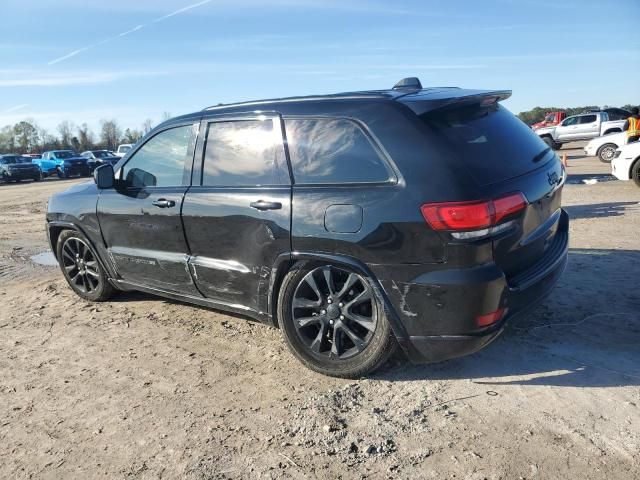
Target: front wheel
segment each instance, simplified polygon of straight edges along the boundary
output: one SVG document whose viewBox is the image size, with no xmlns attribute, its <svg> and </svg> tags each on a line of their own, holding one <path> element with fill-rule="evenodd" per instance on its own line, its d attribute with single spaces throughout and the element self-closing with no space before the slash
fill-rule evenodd
<svg viewBox="0 0 640 480">
<path fill-rule="evenodd" d="M 347 378 L 358 378 L 372 372 L 384 364 L 396 348 L 396 342 L 383 307 L 368 280 L 360 274 L 343 267 L 310 263 L 303 263 L 296 266 L 287 274 L 281 287 L 278 304 L 278 320 L 285 340 L 292 353 L 307 367 L 325 375 Z"/>
<path fill-rule="evenodd" d="M 60 234 L 57 244 L 57 258 L 63 274 L 69 285 L 77 295 L 84 299 L 97 302 L 109 299 L 113 294 L 115 290 L 108 280 L 107 275 L 90 245 L 88 240 L 81 233 L 71 230 L 65 230 Z"/>
<path fill-rule="evenodd" d="M 600 147 L 597 153 L 597 155 L 601 162 L 605 163 L 609 163 L 613 160 L 615 152 L 617 149 L 617 145 L 611 143 L 607 143 Z"/>
<path fill-rule="evenodd" d="M 60 179 L 64 179 L 68 178 L 68 176 L 62 169 L 58 169 L 57 172 L 57 174 Z"/>
</svg>

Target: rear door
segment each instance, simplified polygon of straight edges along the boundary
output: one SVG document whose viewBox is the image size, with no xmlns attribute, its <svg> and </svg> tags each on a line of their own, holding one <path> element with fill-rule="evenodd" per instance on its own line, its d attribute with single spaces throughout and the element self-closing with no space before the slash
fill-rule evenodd
<svg viewBox="0 0 640 480">
<path fill-rule="evenodd" d="M 598 120 L 598 115 L 594 113 L 594 114 L 583 115 L 579 117 L 578 127 L 577 131 L 578 131 L 577 139 L 587 139 L 594 138 L 600 135 L 600 123 Z"/>
<path fill-rule="evenodd" d="M 291 199 L 291 183 L 285 155 L 281 122 L 277 114 L 213 116 L 203 120 L 201 126 L 202 136 L 198 143 L 194 184 L 186 195 L 182 211 L 182 217 L 191 252 L 190 267 L 197 286 L 205 297 L 225 305 L 257 312 L 266 312 L 271 270 L 278 256 L 290 251 Z"/>
<path fill-rule="evenodd" d="M 193 157 L 199 125 L 197 121 L 173 125 L 155 134 L 136 150 L 116 174 L 116 188 L 101 191 L 98 202 L 97 211 L 103 237 L 111 260 L 118 274 L 126 282 L 175 293 L 200 296 L 192 280 L 187 264 L 189 253 L 180 216 L 184 195 L 190 183 Z"/>
</svg>

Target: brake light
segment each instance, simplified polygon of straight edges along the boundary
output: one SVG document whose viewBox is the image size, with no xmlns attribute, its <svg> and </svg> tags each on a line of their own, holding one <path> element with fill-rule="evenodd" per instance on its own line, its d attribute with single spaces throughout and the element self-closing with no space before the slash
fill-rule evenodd
<svg viewBox="0 0 640 480">
<path fill-rule="evenodd" d="M 507 217 L 523 210 L 527 205 L 527 200 L 520 191 L 497 199 L 484 201 L 432 203 L 421 205 L 421 211 L 424 218 L 435 231 L 463 231 L 487 229 L 496 225 Z"/>
</svg>

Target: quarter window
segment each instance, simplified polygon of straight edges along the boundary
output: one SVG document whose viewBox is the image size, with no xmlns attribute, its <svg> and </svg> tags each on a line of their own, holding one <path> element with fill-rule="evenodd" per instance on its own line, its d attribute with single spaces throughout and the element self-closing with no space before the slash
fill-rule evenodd
<svg viewBox="0 0 640 480">
<path fill-rule="evenodd" d="M 384 182 L 390 180 L 390 173 L 374 147 L 357 123 L 346 119 L 287 119 L 285 123 L 289 150 L 294 177 L 297 184 L 324 184 Z"/>
<path fill-rule="evenodd" d="M 280 185 L 290 184 L 284 160 L 284 148 L 279 123 L 275 124 L 273 119 L 263 120 L 246 120 L 215 122 L 209 124 L 206 141 L 202 186 L 247 186 Z"/>
<path fill-rule="evenodd" d="M 188 169 L 188 161 L 192 159 L 194 143 L 196 136 L 196 125 L 187 125 L 166 130 L 159 133 L 146 142 L 130 159 L 123 168 L 121 179 L 126 187 L 134 188 L 179 186 L 189 184 L 185 174 Z"/>
</svg>

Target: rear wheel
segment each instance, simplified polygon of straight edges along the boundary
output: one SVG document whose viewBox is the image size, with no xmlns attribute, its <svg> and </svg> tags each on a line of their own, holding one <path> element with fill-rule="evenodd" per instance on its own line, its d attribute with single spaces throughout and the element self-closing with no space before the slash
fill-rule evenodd
<svg viewBox="0 0 640 480">
<path fill-rule="evenodd" d="M 68 178 L 68 176 L 62 169 L 58 169 L 57 172 L 57 174 L 60 179 L 64 179 Z"/>
<path fill-rule="evenodd" d="M 545 136 L 541 138 L 551 149 L 556 150 L 560 149 L 561 148 L 561 144 L 556 143 L 551 136 Z"/>
<path fill-rule="evenodd" d="M 602 163 L 609 163 L 613 160 L 615 152 L 618 146 L 612 143 L 608 143 L 601 146 L 598 150 L 597 155 Z"/>
<path fill-rule="evenodd" d="M 323 264 L 306 263 L 295 266 L 285 277 L 280 292 L 278 306 L 278 318 L 286 343 L 294 355 L 307 367 L 322 374 L 346 378 L 358 378 L 379 368 L 395 350 L 396 342 L 382 306 L 376 296 L 368 280 L 359 274 L 346 268 Z"/>
<path fill-rule="evenodd" d="M 631 178 L 638 187 L 640 187 L 640 157 L 638 160 L 637 158 L 631 169 Z"/>
<path fill-rule="evenodd" d="M 81 233 L 71 230 L 65 230 L 59 235 L 57 246 L 57 257 L 64 276 L 70 286 L 78 296 L 91 301 L 104 301 L 110 298 L 115 290 L 108 281 L 107 276 L 95 253 L 89 244 L 88 240 Z"/>
</svg>

